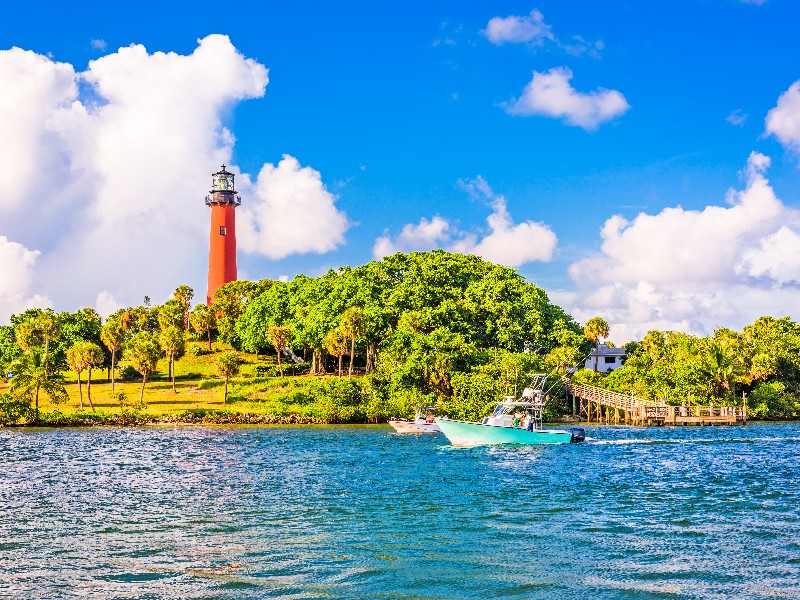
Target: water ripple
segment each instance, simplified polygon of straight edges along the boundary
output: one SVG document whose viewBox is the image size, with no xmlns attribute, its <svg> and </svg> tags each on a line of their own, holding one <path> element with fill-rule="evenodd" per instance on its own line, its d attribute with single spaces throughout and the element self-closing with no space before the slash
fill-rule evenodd
<svg viewBox="0 0 800 600">
<path fill-rule="evenodd" d="M 792 536 L 800 524 L 800 465 L 796 459 L 799 424 L 754 425 L 732 428 L 588 428 L 588 443 L 561 447 L 450 447 L 438 436 L 397 436 L 386 427 L 198 427 L 0 431 L 0 598 L 84 598 L 547 598 L 578 595 L 600 598 L 800 598 L 800 546 Z"/>
</svg>

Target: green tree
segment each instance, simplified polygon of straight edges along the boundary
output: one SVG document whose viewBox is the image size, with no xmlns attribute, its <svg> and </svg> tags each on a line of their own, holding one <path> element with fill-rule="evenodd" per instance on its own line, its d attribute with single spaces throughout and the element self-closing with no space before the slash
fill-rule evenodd
<svg viewBox="0 0 800 600">
<path fill-rule="evenodd" d="M 117 320 L 108 320 L 102 327 L 100 337 L 103 344 L 107 347 L 111 354 L 111 361 L 110 366 L 112 390 L 114 392 L 115 385 L 116 353 L 121 349 L 125 339 L 125 335 L 121 325 Z"/>
<path fill-rule="evenodd" d="M 34 421 L 39 422 L 39 400 L 40 392 L 44 392 L 50 399 L 55 404 L 68 401 L 68 395 L 60 375 L 50 374 L 45 366 L 42 353 L 37 348 L 33 348 L 12 362 L 10 368 L 13 373 L 10 387 L 13 394 L 17 397 L 25 400 L 29 403 L 34 402 Z"/>
<path fill-rule="evenodd" d="M 59 317 L 50 309 L 46 309 L 35 321 L 35 325 L 40 332 L 44 343 L 44 348 L 43 365 L 45 369 L 49 369 L 49 352 L 51 342 L 59 337 L 61 333 L 61 323 Z"/>
<path fill-rule="evenodd" d="M 224 379 L 224 387 L 223 404 L 227 403 L 229 377 L 236 377 L 240 372 L 241 359 L 236 351 L 227 351 L 220 354 L 216 359 L 215 364 L 218 375 Z"/>
<path fill-rule="evenodd" d="M 171 325 L 161 331 L 159 338 L 159 343 L 161 348 L 167 356 L 169 360 L 169 372 L 172 384 L 172 391 L 176 393 L 175 380 L 175 370 L 174 366 L 175 356 L 179 353 L 183 352 L 185 348 L 185 336 L 183 331 L 178 327 Z"/>
<path fill-rule="evenodd" d="M 350 359 L 348 373 L 348 379 L 352 377 L 353 366 L 355 355 L 355 347 L 356 339 L 364 334 L 365 328 L 365 318 L 363 308 L 354 306 L 347 309 L 342 315 L 340 322 L 340 328 L 344 335 L 349 338 L 351 343 L 350 354 Z"/>
<path fill-rule="evenodd" d="M 325 351 L 338 359 L 338 376 L 342 377 L 342 357 L 347 351 L 348 341 L 347 337 L 340 327 L 337 327 L 328 332 L 323 341 Z"/>
<path fill-rule="evenodd" d="M 237 333 L 237 321 L 244 312 L 249 302 L 256 297 L 273 283 L 268 280 L 254 282 L 243 280 L 228 282 L 215 291 L 212 307 L 216 314 L 217 327 L 219 338 L 224 342 L 237 347 L 241 343 Z"/>
<path fill-rule="evenodd" d="M 183 308 L 184 313 L 183 315 L 184 319 L 183 328 L 189 330 L 191 325 L 190 314 L 191 302 L 194 296 L 194 290 L 189 285 L 183 284 L 178 286 L 174 292 L 173 297 Z"/>
<path fill-rule="evenodd" d="M 204 304 L 198 304 L 192 312 L 191 321 L 192 328 L 199 334 L 207 337 L 209 353 L 212 351 L 212 345 L 211 332 L 215 326 L 215 314 L 213 309 Z"/>
<path fill-rule="evenodd" d="M 291 332 L 290 328 L 276 325 L 270 325 L 267 329 L 267 335 L 270 342 L 275 349 L 281 378 L 284 376 L 281 358 L 281 351 L 288 347 L 288 343 L 291 336 Z"/>
<path fill-rule="evenodd" d="M 584 333 L 586 338 L 594 342 L 595 348 L 595 362 L 594 371 L 598 372 L 599 348 L 599 340 L 609 336 L 609 327 L 607 322 L 600 317 L 594 317 L 588 321 L 584 327 Z"/>
<path fill-rule="evenodd" d="M 144 391 L 148 374 L 155 371 L 161 353 L 160 348 L 153 334 L 146 332 L 140 332 L 133 336 L 125 345 L 124 356 L 142 376 L 142 384 L 139 401 L 139 407 L 143 406 L 143 399 Z"/>
<path fill-rule="evenodd" d="M 185 322 L 185 310 L 183 305 L 176 299 L 171 299 L 166 301 L 163 305 L 159 306 L 157 312 L 157 318 L 160 330 L 163 331 L 171 327 L 174 327 L 183 330 Z"/>
<path fill-rule="evenodd" d="M 66 351 L 66 360 L 71 370 L 76 373 L 79 386 L 80 407 L 83 409 L 83 400 L 81 375 L 83 371 L 88 369 L 87 395 L 92 411 L 96 411 L 95 410 L 91 396 L 91 369 L 104 363 L 104 358 L 102 350 L 97 344 L 87 341 L 77 341 Z"/>
</svg>

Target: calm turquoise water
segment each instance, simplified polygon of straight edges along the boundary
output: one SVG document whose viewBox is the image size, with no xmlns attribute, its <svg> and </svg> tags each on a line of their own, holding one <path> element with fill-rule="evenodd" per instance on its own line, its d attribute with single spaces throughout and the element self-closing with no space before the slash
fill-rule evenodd
<svg viewBox="0 0 800 600">
<path fill-rule="evenodd" d="M 589 442 L 577 446 L 453 449 L 441 436 L 399 436 L 382 427 L 93 429 L 0 431 L 0 597 L 176 598 L 636 598 L 800 598 L 800 424 L 752 425 L 732 428 L 588 428 Z"/>
</svg>

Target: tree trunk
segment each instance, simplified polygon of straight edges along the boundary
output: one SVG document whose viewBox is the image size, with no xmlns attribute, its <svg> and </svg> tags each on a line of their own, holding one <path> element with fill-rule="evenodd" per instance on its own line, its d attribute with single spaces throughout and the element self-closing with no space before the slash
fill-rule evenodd
<svg viewBox="0 0 800 600">
<path fill-rule="evenodd" d="M 280 348 L 279 350 L 276 346 L 277 362 L 278 360 L 279 371 L 282 378 L 284 377 L 282 366 L 280 352 Z"/>
<path fill-rule="evenodd" d="M 596 373 L 598 372 L 599 350 L 599 339 L 598 337 L 595 341 L 595 365 L 594 372 Z"/>
<path fill-rule="evenodd" d="M 91 396 L 91 375 L 92 369 L 90 366 L 88 370 L 87 389 L 87 397 L 90 404 L 90 406 L 93 412 L 96 412 L 93 403 Z"/>
<path fill-rule="evenodd" d="M 224 379 L 224 389 L 223 404 L 225 405 L 227 401 L 228 389 L 228 377 L 227 375 Z"/>
<path fill-rule="evenodd" d="M 209 352 L 212 352 L 212 346 L 211 335 L 210 326 L 208 330 L 207 329 L 208 337 L 208 348 Z"/>
<path fill-rule="evenodd" d="M 312 364 L 311 375 L 317 375 L 324 374 L 326 371 L 324 361 L 324 354 L 321 350 L 317 349 L 312 349 Z"/>
<path fill-rule="evenodd" d="M 338 377 L 340 377 L 341 379 L 342 373 L 342 369 L 343 355 L 341 352 L 338 357 Z"/>
<path fill-rule="evenodd" d="M 115 350 L 112 350 L 111 374 L 112 393 L 114 391 L 115 383 Z"/>
<path fill-rule="evenodd" d="M 365 373 L 367 374 L 371 373 L 374 369 L 376 354 L 376 347 L 377 343 L 373 341 L 368 344 L 367 349 L 366 362 Z"/>
<path fill-rule="evenodd" d="M 173 353 L 170 357 L 170 365 L 171 373 L 172 385 L 172 389 L 173 393 L 178 393 L 176 392 L 175 381 L 175 374 L 174 359 L 174 355 Z"/>
<path fill-rule="evenodd" d="M 143 405 L 143 395 L 145 387 L 146 381 L 146 373 L 144 373 L 143 376 L 143 380 L 141 389 L 140 394 L 139 403 L 139 407 L 140 409 Z"/>
<path fill-rule="evenodd" d="M 353 367 L 354 356 L 355 346 L 355 335 L 353 335 L 351 339 L 351 349 L 348 374 L 348 379 L 350 379 L 352 375 Z"/>
<path fill-rule="evenodd" d="M 35 422 L 39 422 L 39 385 L 37 385 L 35 391 Z"/>
<path fill-rule="evenodd" d="M 81 411 L 83 409 L 82 388 L 82 384 L 81 380 L 80 373 L 78 373 L 77 376 L 79 387 L 79 393 L 80 407 Z"/>
</svg>

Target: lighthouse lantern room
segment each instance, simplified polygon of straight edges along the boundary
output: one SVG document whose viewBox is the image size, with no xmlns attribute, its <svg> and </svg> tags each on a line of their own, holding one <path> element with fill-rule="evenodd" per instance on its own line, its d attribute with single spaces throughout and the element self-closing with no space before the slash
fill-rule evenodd
<svg viewBox="0 0 800 600">
<path fill-rule="evenodd" d="M 235 223 L 235 208 L 240 205 L 241 199 L 236 193 L 234 183 L 234 174 L 229 172 L 223 163 L 221 170 L 212 174 L 212 188 L 209 195 L 205 199 L 206 204 L 211 207 L 210 247 L 209 253 L 208 276 L 207 305 L 211 305 L 216 290 L 224 284 L 237 279 Z"/>
</svg>

